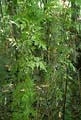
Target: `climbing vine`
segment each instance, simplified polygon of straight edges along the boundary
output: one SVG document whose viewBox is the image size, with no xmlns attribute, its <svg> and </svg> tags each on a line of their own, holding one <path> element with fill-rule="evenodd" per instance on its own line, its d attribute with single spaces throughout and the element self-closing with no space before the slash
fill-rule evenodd
<svg viewBox="0 0 81 120">
<path fill-rule="evenodd" d="M 13 0 L 15 1 L 9 0 L 0 0 L 0 84 L 0 119 L 3 120 L 9 120 L 7 119 L 14 120 L 55 120 L 73 120 L 75 119 L 80 120 L 81 118 L 81 77 L 81 65 L 80 61 L 81 57 L 81 45 L 80 41 L 81 37 L 80 33 L 81 31 L 81 27 L 80 23 L 81 19 L 81 15 L 80 11 L 81 11 L 80 0 L 31 0 Z"/>
</svg>

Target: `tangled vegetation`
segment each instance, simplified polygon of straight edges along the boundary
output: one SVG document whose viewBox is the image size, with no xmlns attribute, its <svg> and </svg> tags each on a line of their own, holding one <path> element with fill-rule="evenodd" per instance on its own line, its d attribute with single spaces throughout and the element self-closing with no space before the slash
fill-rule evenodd
<svg viewBox="0 0 81 120">
<path fill-rule="evenodd" d="M 0 0 L 0 120 L 81 120 L 81 1 L 79 0 Z"/>
</svg>

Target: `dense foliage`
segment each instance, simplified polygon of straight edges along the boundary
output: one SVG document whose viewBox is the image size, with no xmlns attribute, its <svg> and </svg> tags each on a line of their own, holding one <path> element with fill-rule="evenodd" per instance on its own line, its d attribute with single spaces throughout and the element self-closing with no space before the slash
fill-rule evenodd
<svg viewBox="0 0 81 120">
<path fill-rule="evenodd" d="M 81 56 L 81 8 L 80 4 L 81 4 L 80 0 L 0 0 L 0 120 L 81 120 L 81 62 L 80 64 Z"/>
</svg>

